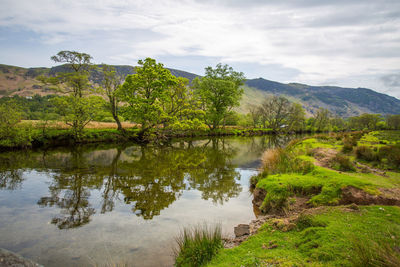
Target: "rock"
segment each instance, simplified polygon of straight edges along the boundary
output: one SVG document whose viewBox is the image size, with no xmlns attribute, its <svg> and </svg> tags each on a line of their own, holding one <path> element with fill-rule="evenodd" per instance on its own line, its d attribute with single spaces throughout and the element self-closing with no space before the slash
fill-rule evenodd
<svg viewBox="0 0 400 267">
<path fill-rule="evenodd" d="M 236 237 L 240 237 L 245 235 L 249 235 L 250 233 L 250 226 L 247 224 L 240 224 L 234 228 L 234 232 Z"/>
<path fill-rule="evenodd" d="M 43 266 L 36 263 L 28 259 L 23 258 L 23 257 L 12 252 L 4 249 L 0 248 L 0 266 L 5 266 L 24 267 L 36 267 Z"/>
<path fill-rule="evenodd" d="M 358 211 L 359 209 L 358 205 L 354 203 L 353 203 L 349 205 L 349 208 L 353 210 Z"/>
<path fill-rule="evenodd" d="M 285 218 L 281 219 L 275 219 L 271 220 L 273 227 L 275 227 L 277 229 L 282 231 L 283 232 L 287 232 L 292 230 L 296 228 L 296 224 L 292 223 L 288 218 Z"/>
</svg>

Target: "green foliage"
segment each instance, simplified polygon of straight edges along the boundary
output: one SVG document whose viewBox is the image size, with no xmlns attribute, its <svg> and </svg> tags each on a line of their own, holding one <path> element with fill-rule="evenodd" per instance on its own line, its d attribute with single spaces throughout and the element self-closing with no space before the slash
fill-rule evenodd
<svg viewBox="0 0 400 267">
<path fill-rule="evenodd" d="M 366 129 L 373 130 L 377 129 L 378 127 L 383 128 L 386 126 L 381 124 L 379 125 L 378 123 L 383 120 L 382 116 L 379 114 L 367 114 L 365 113 L 357 117 L 353 117 L 349 118 L 349 127 L 352 129 L 358 130 L 362 130 Z"/>
<path fill-rule="evenodd" d="M 16 126 L 20 121 L 22 117 L 22 114 L 14 104 L 10 103 L 6 103 L 4 104 L 0 104 L 0 147 L 6 148 L 9 147 L 26 147 L 31 145 L 31 132 L 29 126 Z"/>
<path fill-rule="evenodd" d="M 86 125 L 95 118 L 99 111 L 104 101 L 101 97 L 97 96 L 80 97 L 68 96 L 61 96 L 52 99 L 58 111 L 63 117 L 64 122 L 68 125 L 72 127 L 73 136 L 74 136 L 76 140 L 80 140 L 83 135 L 83 130 Z"/>
<path fill-rule="evenodd" d="M 135 68 L 136 74 L 128 75 L 125 80 L 119 91 L 122 100 L 126 102 L 128 106 L 125 112 L 126 116 L 130 118 L 130 120 L 141 124 L 142 131 L 146 131 L 154 126 L 167 121 L 168 119 L 168 115 L 163 105 L 167 100 L 170 87 L 177 86 L 178 82 L 178 79 L 170 73 L 170 71 L 164 68 L 163 64 L 157 62 L 153 59 L 147 58 L 143 60 L 138 61 L 139 66 Z"/>
<path fill-rule="evenodd" d="M 221 230 L 221 226 L 217 225 L 214 227 L 208 226 L 205 224 L 190 228 L 184 228 L 182 232 L 176 239 L 177 247 L 174 252 L 175 256 L 175 266 L 180 267 L 194 267 L 203 266 L 212 259 L 223 246 L 222 239 Z"/>
<path fill-rule="evenodd" d="M 208 67 L 204 70 L 206 70 L 205 76 L 201 78 L 197 78 L 193 80 L 193 87 L 197 96 L 198 96 L 201 102 L 201 107 L 205 113 L 205 122 L 211 129 L 215 129 L 220 125 L 222 120 L 227 116 L 233 107 L 239 106 L 239 102 L 243 93 L 243 89 L 240 88 L 244 80 L 244 76 L 242 72 L 237 72 L 227 65 L 218 64 L 215 69 Z"/>
</svg>

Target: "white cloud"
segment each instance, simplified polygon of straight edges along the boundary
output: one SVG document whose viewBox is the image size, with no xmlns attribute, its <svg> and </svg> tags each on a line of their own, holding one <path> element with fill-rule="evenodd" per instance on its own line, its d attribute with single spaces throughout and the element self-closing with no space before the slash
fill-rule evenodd
<svg viewBox="0 0 400 267">
<path fill-rule="evenodd" d="M 0 27 L 20 27 L 33 31 L 41 36 L 40 41 L 45 45 L 72 43 L 90 44 L 88 52 L 101 55 L 100 61 L 124 64 L 131 64 L 139 58 L 148 57 L 184 57 L 197 56 L 216 58 L 228 63 L 259 64 L 269 66 L 278 65 L 283 68 L 299 70 L 292 76 L 288 75 L 287 80 L 316 84 L 326 81 L 336 81 L 341 85 L 347 85 L 350 77 L 376 77 L 369 84 L 380 87 L 375 89 L 388 90 L 388 85 L 383 83 L 379 77 L 397 71 L 400 61 L 400 3 L 396 1 L 323 1 L 307 0 L 265 4 L 265 1 L 193 1 L 189 0 L 169 1 L 118 0 L 114 1 L 55 1 L 45 0 L 27 1 L 3 0 L 0 15 Z M 390 91 L 392 95 L 400 96 L 400 92 Z M 256 75 L 250 72 L 249 77 Z"/>
</svg>

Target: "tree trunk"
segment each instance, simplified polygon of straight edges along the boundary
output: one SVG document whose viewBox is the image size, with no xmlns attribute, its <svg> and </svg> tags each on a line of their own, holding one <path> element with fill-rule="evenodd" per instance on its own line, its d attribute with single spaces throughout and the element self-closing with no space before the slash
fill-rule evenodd
<svg viewBox="0 0 400 267">
<path fill-rule="evenodd" d="M 114 114 L 113 113 L 113 117 L 117 125 L 119 131 L 122 131 L 123 129 L 120 121 L 118 117 L 118 115 Z"/>
</svg>

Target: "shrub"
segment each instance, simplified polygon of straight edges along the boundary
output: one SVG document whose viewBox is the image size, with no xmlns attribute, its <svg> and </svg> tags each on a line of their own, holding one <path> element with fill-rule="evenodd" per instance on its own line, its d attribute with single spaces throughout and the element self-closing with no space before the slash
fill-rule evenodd
<svg viewBox="0 0 400 267">
<path fill-rule="evenodd" d="M 387 162 L 390 168 L 400 169 L 400 144 L 396 144 L 398 145 L 393 145 L 381 147 L 379 150 L 378 155 L 379 158 L 382 159 L 384 158 L 387 159 Z"/>
<path fill-rule="evenodd" d="M 174 250 L 175 262 L 175 266 L 191 266 L 195 267 L 204 265 L 211 260 L 214 255 L 223 247 L 221 229 L 221 225 L 216 225 L 213 227 L 203 224 L 195 227 L 185 228 L 183 230 L 176 238 L 177 247 Z"/>
<path fill-rule="evenodd" d="M 353 164 L 350 160 L 350 158 L 342 154 L 338 153 L 332 160 L 332 168 L 342 171 L 354 171 L 356 170 Z"/>
<path fill-rule="evenodd" d="M 379 159 L 377 153 L 375 152 L 370 148 L 366 146 L 358 146 L 357 148 L 356 146 L 355 152 L 357 159 L 360 159 L 365 160 L 371 162 L 371 161 L 375 161 Z"/>
<path fill-rule="evenodd" d="M 353 149 L 353 147 L 357 145 L 357 141 L 353 138 L 351 138 L 347 136 L 343 138 L 343 145 L 342 152 L 347 153 L 351 152 Z"/>
</svg>

